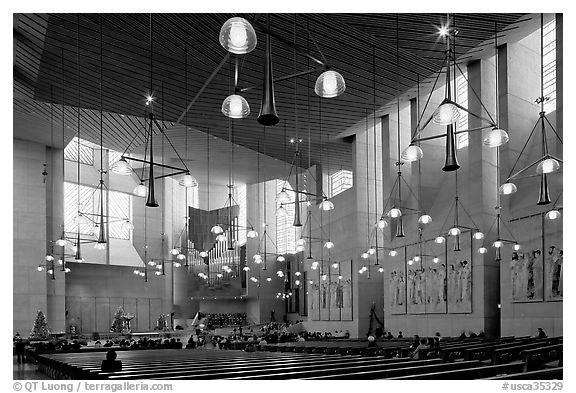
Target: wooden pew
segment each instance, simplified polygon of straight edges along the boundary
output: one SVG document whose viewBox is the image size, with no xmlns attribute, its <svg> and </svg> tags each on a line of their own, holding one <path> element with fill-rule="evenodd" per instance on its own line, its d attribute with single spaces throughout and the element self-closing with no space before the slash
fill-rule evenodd
<svg viewBox="0 0 576 393">
<path fill-rule="evenodd" d="M 521 352 L 522 359 L 526 366 L 524 370 L 525 372 L 537 370 L 543 368 L 546 363 L 550 363 L 558 360 L 558 366 L 562 366 L 563 348 L 563 344 L 557 344 L 555 345 L 551 345 L 538 348 L 525 350 Z"/>
<path fill-rule="evenodd" d="M 363 362 L 359 361 L 351 362 L 347 360 L 335 365 L 330 365 L 330 367 L 317 367 L 313 366 L 307 367 L 297 367 L 281 369 L 276 372 L 269 372 L 265 369 L 262 373 L 243 375 L 236 374 L 226 377 L 226 379 L 319 379 L 329 379 L 334 375 L 338 376 L 347 373 L 375 372 L 390 371 L 410 366 L 414 368 L 436 364 L 440 364 L 439 360 L 435 360 L 415 361 L 408 358 L 398 359 L 385 359 L 375 362 L 371 359 L 365 358 Z"/>
<path fill-rule="evenodd" d="M 555 368 L 525 372 L 507 375 L 491 377 L 485 379 L 496 380 L 546 380 L 563 379 L 563 367 L 557 367 Z"/>
<path fill-rule="evenodd" d="M 428 373 L 416 373 L 412 375 L 407 375 L 389 379 L 414 380 L 418 380 L 422 379 L 427 380 L 463 380 L 480 379 L 505 374 L 514 374 L 522 371 L 524 367 L 524 363 L 511 363 L 511 364 L 483 366 L 458 370 L 452 370 Z"/>
<path fill-rule="evenodd" d="M 416 373 L 434 373 L 443 371 L 463 369 L 477 367 L 482 363 L 475 361 L 466 361 L 451 363 L 441 363 L 439 359 L 429 359 L 431 360 L 413 361 L 414 362 L 430 362 L 430 364 L 425 365 L 419 364 L 416 366 L 412 365 L 407 367 L 403 367 L 394 369 L 373 369 L 366 371 L 357 370 L 352 372 L 336 373 L 329 375 L 312 376 L 304 379 L 384 379 L 406 375 L 412 375 Z"/>
<path fill-rule="evenodd" d="M 495 365 L 500 364 L 507 363 L 512 361 L 521 359 L 521 353 L 526 350 L 531 349 L 542 347 L 547 345 L 547 343 L 543 341 L 537 342 L 528 344 L 509 346 L 504 348 L 496 349 L 492 351 L 492 359 L 491 364 Z"/>
</svg>

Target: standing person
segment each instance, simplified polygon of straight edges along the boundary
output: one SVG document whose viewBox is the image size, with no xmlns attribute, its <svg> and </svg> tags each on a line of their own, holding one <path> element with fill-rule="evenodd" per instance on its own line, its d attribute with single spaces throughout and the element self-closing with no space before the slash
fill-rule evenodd
<svg viewBox="0 0 576 393">
<path fill-rule="evenodd" d="M 15 344 L 15 350 L 17 357 L 17 362 L 20 363 L 25 363 L 25 346 L 26 346 L 22 339 L 23 338 L 18 338 L 18 339 Z"/>
<path fill-rule="evenodd" d="M 538 328 L 538 330 L 537 337 L 540 338 L 547 338 L 547 336 L 545 332 L 544 332 L 542 328 Z"/>
</svg>

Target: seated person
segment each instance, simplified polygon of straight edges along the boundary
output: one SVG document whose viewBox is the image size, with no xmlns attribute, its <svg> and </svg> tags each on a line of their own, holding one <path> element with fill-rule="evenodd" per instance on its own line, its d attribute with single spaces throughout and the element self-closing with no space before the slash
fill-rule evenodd
<svg viewBox="0 0 576 393">
<path fill-rule="evenodd" d="M 176 349 L 182 349 L 183 345 L 179 337 L 176 341 L 175 346 Z"/>
<path fill-rule="evenodd" d="M 465 333 L 463 330 L 461 334 L 459 337 L 460 340 L 466 339 L 467 338 Z"/>
<path fill-rule="evenodd" d="M 538 328 L 537 337 L 540 338 L 547 338 L 547 336 L 545 332 L 544 332 L 542 328 Z"/>
<path fill-rule="evenodd" d="M 486 337 L 485 333 L 482 331 L 480 331 L 478 335 L 478 337 L 481 337 L 482 338 Z"/>
<path fill-rule="evenodd" d="M 98 340 L 94 343 L 94 347 L 97 348 L 98 348 L 102 347 L 102 343 Z"/>
<path fill-rule="evenodd" d="M 368 338 L 368 348 L 377 348 L 378 346 L 375 340 L 375 337 L 371 335 Z"/>
<path fill-rule="evenodd" d="M 403 338 L 403 336 L 402 331 L 399 331 L 399 333 L 397 337 L 398 338 Z"/>
<path fill-rule="evenodd" d="M 104 372 L 109 372 L 120 371 L 122 368 L 122 364 L 121 360 L 116 360 L 117 356 L 117 353 L 113 350 L 109 350 L 106 355 L 106 360 L 103 360 L 101 364 L 101 371 Z"/>
<path fill-rule="evenodd" d="M 254 340 L 251 336 L 248 340 L 248 344 L 246 346 L 244 351 L 247 352 L 255 352 L 256 350 L 254 342 Z"/>
<path fill-rule="evenodd" d="M 416 349 L 420 344 L 420 340 L 421 342 L 419 335 L 415 334 L 413 340 L 412 344 L 410 345 L 410 349 Z"/>
<path fill-rule="evenodd" d="M 411 355 L 412 358 L 418 360 L 422 359 L 420 350 L 423 349 L 428 349 L 429 347 L 427 344 L 427 340 L 426 338 L 422 338 L 419 345 Z"/>
<path fill-rule="evenodd" d="M 469 332 L 469 338 L 476 338 L 478 337 L 476 333 L 472 332 Z"/>
<path fill-rule="evenodd" d="M 395 337 L 390 333 L 392 332 L 387 332 L 386 339 L 392 339 Z"/>
</svg>

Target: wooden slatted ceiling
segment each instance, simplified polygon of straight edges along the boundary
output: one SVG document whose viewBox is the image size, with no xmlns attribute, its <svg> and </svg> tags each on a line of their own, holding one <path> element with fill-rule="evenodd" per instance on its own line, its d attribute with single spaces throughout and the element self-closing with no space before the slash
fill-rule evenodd
<svg viewBox="0 0 576 393">
<path fill-rule="evenodd" d="M 285 40 L 309 48 L 314 56 L 321 57 L 303 28 L 307 26 L 331 66 L 343 74 L 347 84 L 347 92 L 339 98 L 321 100 L 312 92 L 317 74 L 274 84 L 280 124 L 267 130 L 267 155 L 291 163 L 292 148 L 285 149 L 284 126 L 288 138 L 298 135 L 305 140 L 302 162 L 304 166 L 317 163 L 320 156 L 320 125 L 324 134 L 323 151 L 331 151 L 330 163 L 333 168 L 351 168 L 351 146 L 342 139 L 333 139 L 326 146 L 326 138 L 337 136 L 373 110 L 374 100 L 377 108 L 382 107 L 396 97 L 398 87 L 401 92 L 413 87 L 419 74 L 421 80 L 439 70 L 444 56 L 443 43 L 437 40 L 436 28 L 447 16 L 439 14 L 399 14 L 401 65 L 396 64 L 396 14 L 301 14 L 296 17 L 296 31 L 293 14 L 273 14 L 270 18 L 271 29 Z M 28 111 L 33 107 L 45 116 L 47 107 L 31 102 L 51 102 L 51 88 L 54 102 L 72 107 L 78 103 L 77 34 L 80 48 L 80 106 L 86 109 L 86 140 L 99 141 L 100 67 L 100 23 L 103 37 L 103 108 L 105 112 L 105 139 L 112 149 L 123 151 L 141 128 L 145 96 L 150 89 L 149 58 L 149 14 L 82 14 L 78 20 L 78 14 L 21 14 L 15 34 L 20 43 L 15 60 L 15 93 L 28 99 L 15 99 L 15 110 Z M 187 104 L 226 54 L 217 41 L 220 27 L 233 14 L 153 14 L 153 91 L 157 101 L 155 112 L 169 123 L 177 120 Z M 220 112 L 222 100 L 233 90 L 232 58 L 220 71 L 183 121 L 186 125 L 228 141 L 229 121 Z M 456 21 L 459 32 L 457 53 L 463 55 L 493 34 L 496 20 L 500 31 L 520 18 L 523 14 L 457 14 Z M 255 150 L 264 128 L 255 121 L 259 111 L 261 91 L 257 88 L 242 93 L 251 105 L 251 115 L 246 119 L 234 121 L 233 143 Z M 311 61 L 287 46 L 273 38 L 272 43 L 275 78 L 316 66 Z M 260 85 L 262 81 L 265 35 L 257 29 L 259 44 L 253 52 L 241 58 L 240 86 Z M 264 24 L 265 16 L 249 14 L 244 17 Z M 187 90 L 184 66 L 185 48 L 188 52 Z M 191 145 L 200 146 L 205 142 L 188 140 Z M 143 144 L 143 136 L 138 136 L 139 145 Z M 376 91 L 372 90 L 375 77 Z"/>
</svg>

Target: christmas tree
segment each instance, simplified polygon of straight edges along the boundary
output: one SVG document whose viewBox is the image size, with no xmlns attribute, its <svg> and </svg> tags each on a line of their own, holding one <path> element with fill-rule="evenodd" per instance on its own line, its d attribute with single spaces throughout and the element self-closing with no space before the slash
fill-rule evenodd
<svg viewBox="0 0 576 393">
<path fill-rule="evenodd" d="M 123 306 L 119 306 L 114 316 L 114 320 L 112 325 L 110 329 L 111 332 L 115 332 L 120 333 L 123 331 L 124 327 L 124 318 L 125 313 L 122 307 Z"/>
<path fill-rule="evenodd" d="M 49 330 L 47 324 L 46 318 L 42 311 L 38 310 L 37 314 L 32 330 L 30 334 L 30 339 L 43 340 L 47 339 L 49 336 Z"/>
</svg>

